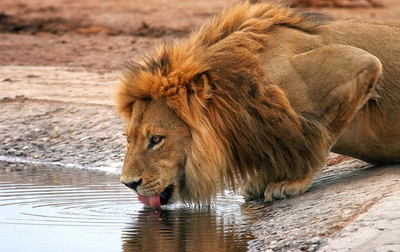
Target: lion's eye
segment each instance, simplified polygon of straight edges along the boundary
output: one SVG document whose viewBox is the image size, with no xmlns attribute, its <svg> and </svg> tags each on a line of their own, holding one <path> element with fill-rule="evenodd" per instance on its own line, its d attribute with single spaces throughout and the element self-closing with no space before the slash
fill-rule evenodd
<svg viewBox="0 0 400 252">
<path fill-rule="evenodd" d="M 150 139 L 149 145 L 148 148 L 149 149 L 153 148 L 155 145 L 159 144 L 163 141 L 164 137 L 159 135 L 152 135 Z"/>
</svg>

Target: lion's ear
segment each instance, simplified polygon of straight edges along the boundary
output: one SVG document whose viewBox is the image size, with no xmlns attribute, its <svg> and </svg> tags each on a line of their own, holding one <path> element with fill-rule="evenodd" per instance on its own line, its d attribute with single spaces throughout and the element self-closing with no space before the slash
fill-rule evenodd
<svg viewBox="0 0 400 252">
<path fill-rule="evenodd" d="M 207 72 L 203 72 L 198 74 L 193 78 L 193 79 L 191 87 L 191 92 L 195 93 L 199 98 L 204 100 L 210 97 L 212 89 L 212 84 L 211 86 L 209 75 L 208 77 Z"/>
</svg>

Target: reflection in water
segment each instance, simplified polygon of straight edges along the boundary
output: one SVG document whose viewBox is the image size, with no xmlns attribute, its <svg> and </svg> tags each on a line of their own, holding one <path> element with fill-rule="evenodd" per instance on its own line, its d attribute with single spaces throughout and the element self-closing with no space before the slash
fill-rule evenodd
<svg viewBox="0 0 400 252">
<path fill-rule="evenodd" d="M 177 205 L 157 210 L 143 207 L 136 199 L 134 194 L 118 182 L 118 177 L 81 169 L 72 169 L 0 162 L 0 251 L 20 251 L 24 250 L 35 251 L 93 251 L 197 251 L 248 251 L 248 241 L 252 239 L 249 229 L 252 216 L 241 213 L 242 198 L 234 196 L 221 196 L 214 207 L 206 208 L 199 208 Z"/>
<path fill-rule="evenodd" d="M 246 251 L 248 246 L 247 243 L 251 238 L 246 222 L 241 218 L 239 204 L 232 208 L 217 206 L 210 208 L 195 209 L 191 208 L 184 208 L 156 211 L 149 209 L 139 210 L 138 217 L 133 220 L 131 224 L 124 228 L 122 238 L 124 242 L 123 248 L 125 252 L 138 251 Z"/>
</svg>

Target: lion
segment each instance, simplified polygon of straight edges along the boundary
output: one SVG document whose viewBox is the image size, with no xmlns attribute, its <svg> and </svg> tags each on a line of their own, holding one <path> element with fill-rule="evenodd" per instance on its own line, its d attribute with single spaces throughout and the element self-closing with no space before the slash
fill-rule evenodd
<svg viewBox="0 0 400 252">
<path fill-rule="evenodd" d="M 360 159 L 375 165 L 398 163 L 400 159 L 400 36 L 400 26 L 395 24 L 336 20 L 317 14 L 312 14 L 272 3 L 251 4 L 246 2 L 229 7 L 184 38 L 164 42 L 151 54 L 136 62 L 130 62 L 123 72 L 116 93 L 116 110 L 126 121 L 127 150 L 120 181 L 137 192 L 140 201 L 149 206 L 157 207 L 179 201 L 192 204 L 210 205 L 218 193 L 228 189 L 239 190 L 246 200 L 263 199 L 267 202 L 304 193 L 311 185 L 316 174 L 324 165 L 331 151 Z"/>
</svg>

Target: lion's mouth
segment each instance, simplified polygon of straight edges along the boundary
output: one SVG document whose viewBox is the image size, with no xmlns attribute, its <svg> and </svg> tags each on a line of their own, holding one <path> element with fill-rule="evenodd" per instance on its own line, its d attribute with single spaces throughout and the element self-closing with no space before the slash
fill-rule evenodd
<svg viewBox="0 0 400 252">
<path fill-rule="evenodd" d="M 163 206 L 164 205 L 168 204 L 169 200 L 171 199 L 173 191 L 173 185 L 170 185 L 161 193 L 160 198 L 160 202 Z"/>
<path fill-rule="evenodd" d="M 138 195 L 138 199 L 144 204 L 147 206 L 154 207 L 161 207 L 159 206 L 164 205 L 168 204 L 170 199 L 171 199 L 173 191 L 173 185 L 169 185 L 160 195 L 148 196 Z"/>
</svg>

